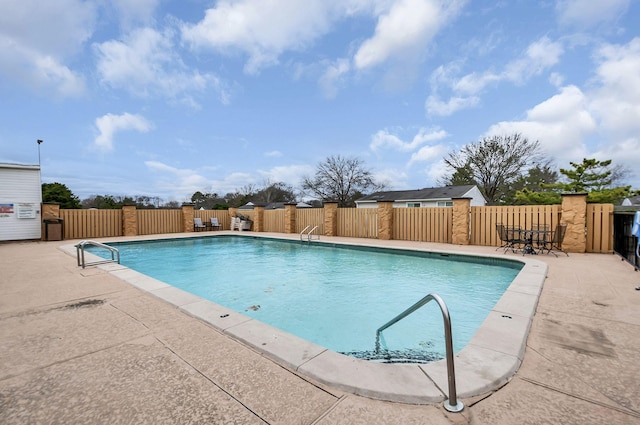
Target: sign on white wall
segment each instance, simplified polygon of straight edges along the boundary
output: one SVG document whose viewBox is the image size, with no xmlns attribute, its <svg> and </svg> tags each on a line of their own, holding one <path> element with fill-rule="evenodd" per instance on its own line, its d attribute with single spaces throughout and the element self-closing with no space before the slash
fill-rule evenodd
<svg viewBox="0 0 640 425">
<path fill-rule="evenodd" d="M 16 210 L 18 219 L 35 219 L 36 217 L 37 205 L 32 203 L 18 203 Z"/>
<path fill-rule="evenodd" d="M 14 212 L 14 204 L 0 204 L 0 218 L 5 218 L 12 217 Z"/>
</svg>

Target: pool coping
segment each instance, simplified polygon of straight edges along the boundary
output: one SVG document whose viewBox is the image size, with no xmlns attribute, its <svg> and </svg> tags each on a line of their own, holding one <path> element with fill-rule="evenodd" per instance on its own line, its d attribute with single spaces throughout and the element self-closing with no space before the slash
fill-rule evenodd
<svg viewBox="0 0 640 425">
<path fill-rule="evenodd" d="M 380 400 L 417 404 L 428 404 L 441 402 L 448 398 L 448 382 L 446 361 L 442 360 L 427 364 L 386 364 L 353 358 L 330 350 L 247 316 L 214 303 L 118 264 L 110 263 L 95 266 L 143 291 L 175 306 L 182 311 L 209 324 L 221 332 L 248 345 L 279 364 L 336 389 Z M 523 267 L 466 346 L 455 357 L 457 397 L 463 399 L 491 392 L 501 387 L 513 377 L 522 363 L 528 335 L 548 270 L 547 263 L 523 255 L 522 259 L 509 256 L 509 260 L 523 263 Z M 288 240 L 295 240 L 299 235 L 280 235 L 245 232 L 218 231 L 211 235 L 191 234 L 154 235 L 131 238 L 118 238 L 110 241 L 135 241 L 230 235 Z M 333 240 L 329 241 L 336 245 L 367 246 L 462 256 L 505 259 L 501 256 L 430 249 L 426 247 L 400 247 L 375 239 L 375 245 Z M 76 256 L 76 245 L 64 245 L 59 248 L 71 255 Z M 100 258 L 85 252 L 87 261 L 96 261 Z"/>
</svg>

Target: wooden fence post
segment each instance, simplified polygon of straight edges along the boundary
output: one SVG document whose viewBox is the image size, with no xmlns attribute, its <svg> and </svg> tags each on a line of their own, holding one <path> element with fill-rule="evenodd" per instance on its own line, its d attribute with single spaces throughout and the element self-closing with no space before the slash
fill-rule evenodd
<svg viewBox="0 0 640 425">
<path fill-rule="evenodd" d="M 562 245 L 563 250 L 568 252 L 581 253 L 586 252 L 586 223 L 587 193 L 567 193 L 562 195 L 562 200 L 561 223 L 567 225 L 565 236 Z"/>
<path fill-rule="evenodd" d="M 389 201 L 377 201 L 378 209 L 378 239 L 385 240 L 391 240 L 393 237 L 393 202 Z"/>
<path fill-rule="evenodd" d="M 122 212 L 123 236 L 135 236 L 138 234 L 137 223 L 137 211 L 135 205 L 126 205 L 122 207 Z"/>
<path fill-rule="evenodd" d="M 194 204 L 188 203 L 184 203 L 181 208 L 182 214 L 183 232 L 194 232 Z"/>
<path fill-rule="evenodd" d="M 453 224 L 452 235 L 452 244 L 465 245 L 470 245 L 470 208 L 471 198 L 453 198 L 453 216 L 452 220 Z"/>
<path fill-rule="evenodd" d="M 284 232 L 289 234 L 296 233 L 296 203 L 286 203 L 285 206 L 285 219 L 284 228 L 285 226 Z"/>
<path fill-rule="evenodd" d="M 323 206 L 324 212 L 324 236 L 337 236 L 337 225 L 338 207 L 338 203 L 333 201 L 325 201 Z"/>
</svg>

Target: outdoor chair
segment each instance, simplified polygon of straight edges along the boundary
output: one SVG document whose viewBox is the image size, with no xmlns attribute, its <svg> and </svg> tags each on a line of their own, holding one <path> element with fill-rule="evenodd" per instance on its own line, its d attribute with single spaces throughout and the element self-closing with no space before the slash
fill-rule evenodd
<svg viewBox="0 0 640 425">
<path fill-rule="evenodd" d="M 564 251 L 561 247 L 563 241 L 565 236 L 566 230 L 567 225 L 557 225 L 555 231 L 552 232 L 550 237 L 544 240 L 543 245 L 541 248 L 541 252 L 544 253 L 545 252 L 554 254 L 557 258 L 557 255 L 554 251 L 564 252 L 567 257 L 568 253 Z"/>
<path fill-rule="evenodd" d="M 206 230 L 206 225 L 204 224 L 203 223 L 201 218 L 197 217 L 195 217 L 194 220 L 194 231 L 197 231 Z"/>
<path fill-rule="evenodd" d="M 542 252 L 543 249 L 547 240 L 550 239 L 551 233 L 549 230 L 549 225 L 545 224 L 535 224 L 531 226 L 530 244 L 533 250 L 538 250 L 538 252 Z"/>
<path fill-rule="evenodd" d="M 510 248 L 514 252 L 518 249 L 520 249 L 520 246 L 523 242 L 521 238 L 521 232 L 519 228 L 515 227 L 508 227 L 502 224 L 497 224 L 496 227 L 499 237 L 501 241 L 502 245 L 495 249 L 505 248 L 504 249 L 505 254 Z"/>
<path fill-rule="evenodd" d="M 214 229 L 221 229 L 221 225 L 219 222 L 217 217 L 211 217 L 210 222 L 211 220 L 211 227 Z"/>
</svg>

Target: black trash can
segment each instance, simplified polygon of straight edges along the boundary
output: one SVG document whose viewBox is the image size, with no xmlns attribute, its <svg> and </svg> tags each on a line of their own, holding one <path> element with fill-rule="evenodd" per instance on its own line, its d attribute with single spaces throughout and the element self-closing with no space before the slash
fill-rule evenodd
<svg viewBox="0 0 640 425">
<path fill-rule="evenodd" d="M 63 240 L 64 230 L 64 224 L 62 218 L 45 218 L 44 220 L 45 236 L 44 241 L 59 241 Z"/>
</svg>

